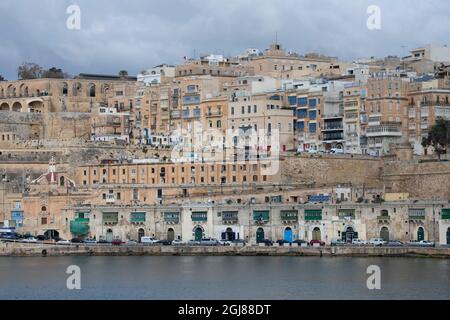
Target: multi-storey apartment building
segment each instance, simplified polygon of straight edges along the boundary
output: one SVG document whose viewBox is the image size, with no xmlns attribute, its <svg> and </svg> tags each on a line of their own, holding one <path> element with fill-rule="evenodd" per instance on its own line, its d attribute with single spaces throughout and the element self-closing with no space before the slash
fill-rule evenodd
<svg viewBox="0 0 450 320">
<path fill-rule="evenodd" d="M 323 56 L 318 54 L 309 54 L 304 56 L 300 56 L 297 54 L 287 54 L 280 44 L 275 43 L 270 45 L 270 46 L 262 55 L 258 55 L 251 58 L 248 63 L 253 69 L 256 75 L 268 76 L 281 79 L 296 79 L 311 76 L 321 77 L 320 76 L 341 74 L 345 70 L 345 66 L 340 64 L 336 58 Z"/>
<path fill-rule="evenodd" d="M 228 127 L 236 137 L 234 140 L 236 145 L 238 144 L 238 139 L 242 141 L 248 141 L 248 143 L 243 143 L 249 151 L 256 155 L 260 151 L 265 151 L 269 152 L 274 151 L 285 152 L 294 148 L 294 114 L 293 109 L 286 105 L 283 94 L 278 92 L 272 93 L 264 93 L 258 94 L 237 96 L 232 99 L 229 104 L 228 119 Z"/>
<path fill-rule="evenodd" d="M 288 99 L 290 103 L 295 109 L 295 116 L 296 120 L 295 127 L 295 134 L 297 143 L 296 146 L 298 151 L 318 150 L 320 146 L 321 118 L 323 110 L 323 101 L 324 87 L 319 86 L 309 88 L 309 89 L 297 91 L 296 95 L 290 95 Z"/>
<path fill-rule="evenodd" d="M 358 82 L 357 83 L 345 84 L 343 95 L 344 111 L 344 120 L 343 124 L 344 128 L 345 153 L 350 154 L 367 154 L 367 139 L 365 129 L 365 125 L 367 122 L 367 118 L 365 108 L 366 86 Z"/>
<path fill-rule="evenodd" d="M 407 119 L 407 111 L 408 100 L 407 95 L 409 78 L 402 78 L 386 74 L 378 74 L 368 80 L 367 87 L 366 109 L 368 117 L 367 138 L 368 136 L 368 153 L 374 155 L 383 155 L 389 153 L 390 144 L 405 142 L 407 139 L 408 124 Z"/>
<path fill-rule="evenodd" d="M 439 118 L 450 120 L 450 83 L 447 77 L 441 79 L 425 79 L 426 81 L 419 79 L 411 83 L 408 94 L 409 103 L 408 104 L 408 133 L 409 141 L 414 147 L 415 153 L 420 155 L 428 152 L 429 150 L 422 148 L 422 139 L 427 136 L 432 127 Z"/>
</svg>

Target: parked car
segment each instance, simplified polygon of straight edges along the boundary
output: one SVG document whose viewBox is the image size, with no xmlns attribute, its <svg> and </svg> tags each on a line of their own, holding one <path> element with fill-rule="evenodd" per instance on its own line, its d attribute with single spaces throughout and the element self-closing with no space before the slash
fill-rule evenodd
<svg viewBox="0 0 450 320">
<path fill-rule="evenodd" d="M 19 240 L 20 238 L 18 234 L 14 233 L 3 233 L 2 235 L 1 233 L 1 238 L 7 240 Z"/>
<path fill-rule="evenodd" d="M 160 240 L 155 243 L 161 245 L 166 246 L 170 246 L 172 243 L 172 241 L 166 240 Z"/>
<path fill-rule="evenodd" d="M 187 245 L 192 246 L 200 245 L 201 243 L 201 241 L 193 240 L 189 240 L 187 243 Z"/>
<path fill-rule="evenodd" d="M 392 240 L 394 241 L 390 241 L 386 244 L 389 246 L 394 247 L 399 247 L 404 245 L 403 242 L 396 240 Z"/>
<path fill-rule="evenodd" d="M 71 243 L 76 244 L 81 244 L 85 242 L 81 239 L 79 238 L 78 238 L 73 238 L 71 241 Z"/>
<path fill-rule="evenodd" d="M 219 240 L 219 244 L 223 246 L 231 246 L 231 243 L 233 242 L 226 240 Z"/>
<path fill-rule="evenodd" d="M 324 246 L 326 245 L 324 241 L 318 240 L 311 240 L 310 242 L 310 246 L 313 246 L 319 244 L 320 246 Z"/>
<path fill-rule="evenodd" d="M 72 243 L 68 240 L 66 240 L 62 239 L 58 241 L 57 244 L 58 245 L 69 245 Z"/>
<path fill-rule="evenodd" d="M 92 239 L 88 238 L 84 240 L 84 243 L 89 245 L 90 244 L 97 244 L 97 241 L 94 239 Z"/>
<path fill-rule="evenodd" d="M 276 243 L 281 246 L 284 246 L 284 244 L 290 244 L 290 242 L 286 240 L 278 240 Z"/>
<path fill-rule="evenodd" d="M 333 148 L 330 150 L 330 154 L 344 154 L 344 150 L 342 149 L 337 148 Z"/>
<path fill-rule="evenodd" d="M 270 240 L 266 239 L 262 240 L 258 243 L 262 244 L 261 243 L 265 244 L 265 246 L 273 246 L 274 242 Z"/>
<path fill-rule="evenodd" d="M 331 246 L 345 246 L 346 244 L 346 242 L 341 239 L 333 239 L 331 242 Z"/>
<path fill-rule="evenodd" d="M 359 246 L 367 245 L 367 242 L 363 240 L 359 239 L 353 239 L 352 242 L 353 245 L 361 245 Z"/>
<path fill-rule="evenodd" d="M 103 240 L 100 240 L 96 243 L 101 244 L 111 244 L 105 240 L 101 239 Z"/>
<path fill-rule="evenodd" d="M 415 245 L 421 247 L 435 247 L 435 243 L 433 242 L 422 240 L 423 241 L 416 242 Z"/>
<path fill-rule="evenodd" d="M 32 237 L 25 237 L 27 238 L 23 238 L 21 241 L 21 242 L 28 243 L 36 243 L 39 241 L 36 238 Z"/>
<path fill-rule="evenodd" d="M 47 237 L 46 237 L 43 235 L 39 235 L 36 237 L 38 241 L 44 241 L 48 240 Z M 64 239 L 60 239 L 58 241 L 62 240 Z"/>
<path fill-rule="evenodd" d="M 236 245 L 244 245 L 244 247 L 247 243 L 245 240 L 241 239 L 237 239 L 231 242 Z"/>
<path fill-rule="evenodd" d="M 309 149 L 308 152 L 310 154 L 317 154 L 318 152 L 318 150 L 314 149 Z"/>
<path fill-rule="evenodd" d="M 384 239 L 378 238 L 374 238 L 376 239 L 371 239 L 369 243 L 371 245 L 378 246 L 382 246 L 387 244 L 387 243 Z"/>
<path fill-rule="evenodd" d="M 221 243 L 217 240 L 212 238 L 205 238 L 201 240 L 200 243 L 203 246 L 216 246 L 220 244 Z"/>
<path fill-rule="evenodd" d="M 307 241 L 303 240 L 296 240 L 291 243 L 295 244 L 298 244 L 298 246 L 307 245 L 308 243 Z"/>
<path fill-rule="evenodd" d="M 114 239 L 111 244 L 114 246 L 121 246 L 123 243 L 121 239 Z"/>
<path fill-rule="evenodd" d="M 177 246 L 187 245 L 186 244 L 186 242 L 181 240 L 182 239 L 176 239 L 172 241 L 172 245 Z"/>
<path fill-rule="evenodd" d="M 134 240 L 128 240 L 126 243 L 127 246 L 133 246 L 138 245 L 138 242 Z"/>
<path fill-rule="evenodd" d="M 158 240 L 152 237 L 142 237 L 141 239 L 141 243 L 144 244 L 155 244 L 159 241 Z"/>
</svg>

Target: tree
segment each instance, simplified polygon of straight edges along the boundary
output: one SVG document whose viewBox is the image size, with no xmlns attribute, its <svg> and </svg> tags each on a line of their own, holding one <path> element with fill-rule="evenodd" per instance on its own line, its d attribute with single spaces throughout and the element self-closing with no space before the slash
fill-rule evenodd
<svg viewBox="0 0 450 320">
<path fill-rule="evenodd" d="M 421 145 L 425 148 L 432 146 L 438 155 L 440 160 L 442 154 L 446 154 L 448 148 L 450 148 L 450 120 L 438 119 L 436 123 L 432 128 L 427 137 L 424 137 Z"/>
<path fill-rule="evenodd" d="M 127 79 L 128 79 L 128 72 L 125 70 L 121 70 L 118 75 L 119 75 L 120 79 L 124 80 Z"/>
<path fill-rule="evenodd" d="M 59 68 L 53 67 L 49 69 L 44 71 L 43 70 L 41 77 L 44 78 L 63 79 L 66 77 L 66 76 L 62 70 Z"/>
<path fill-rule="evenodd" d="M 6 80 L 1 74 L 0 77 L 0 81 L 6 81 Z"/>
<path fill-rule="evenodd" d="M 22 80 L 33 79 L 37 79 L 41 77 L 43 72 L 42 67 L 35 63 L 24 62 L 21 66 L 18 67 L 18 78 Z"/>
</svg>

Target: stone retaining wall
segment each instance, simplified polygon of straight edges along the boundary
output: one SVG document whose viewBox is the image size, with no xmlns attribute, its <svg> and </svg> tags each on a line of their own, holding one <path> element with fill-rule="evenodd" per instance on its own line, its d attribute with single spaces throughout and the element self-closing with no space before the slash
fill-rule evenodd
<svg viewBox="0 0 450 320">
<path fill-rule="evenodd" d="M 446 259 L 450 258 L 450 248 L 422 248 L 400 247 L 324 247 L 318 248 L 306 247 L 260 247 L 256 246 L 234 247 L 224 247 L 174 246 L 81 246 L 74 245 L 66 246 L 22 244 L 17 244 L 5 243 L 0 245 L 0 256 L 30 257 L 37 256 L 198 256 L 292 256 L 355 257 L 409 257 L 442 258 Z"/>
</svg>

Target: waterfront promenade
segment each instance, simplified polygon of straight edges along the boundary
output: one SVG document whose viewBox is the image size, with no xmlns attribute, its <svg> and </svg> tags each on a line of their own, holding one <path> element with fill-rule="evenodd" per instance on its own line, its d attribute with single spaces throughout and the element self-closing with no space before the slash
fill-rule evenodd
<svg viewBox="0 0 450 320">
<path fill-rule="evenodd" d="M 295 246 L 279 247 L 275 246 L 271 247 L 255 246 L 119 246 L 97 245 L 76 245 L 64 246 L 58 245 L 36 244 L 0 243 L 0 256 L 21 257 L 64 256 L 292 256 L 305 257 L 309 256 L 320 257 L 417 257 L 450 259 L 450 247 L 438 247 L 434 248 L 414 247 L 375 247 L 371 246 L 313 247 L 301 247 Z"/>
</svg>

